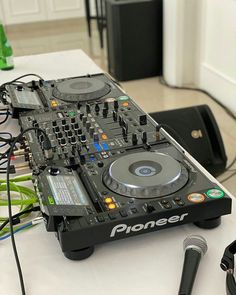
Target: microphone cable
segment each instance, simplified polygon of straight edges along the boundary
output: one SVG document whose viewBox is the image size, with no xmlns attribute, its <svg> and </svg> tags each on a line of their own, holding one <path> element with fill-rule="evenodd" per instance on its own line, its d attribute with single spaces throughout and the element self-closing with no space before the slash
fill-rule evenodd
<svg viewBox="0 0 236 295">
<path fill-rule="evenodd" d="M 28 132 L 33 130 L 42 132 L 44 136 L 44 143 L 43 145 L 44 149 L 47 153 L 47 157 L 45 157 L 49 159 L 51 155 L 52 150 L 51 143 L 45 131 L 40 128 L 36 127 L 31 127 L 24 130 L 16 137 L 12 143 L 7 156 L 7 161 L 8 159 L 7 165 L 6 176 L 7 192 L 8 208 L 9 226 L 12 246 L 16 263 L 20 282 L 21 291 L 22 295 L 26 295 L 25 287 L 24 282 L 23 275 L 19 259 L 15 241 L 14 234 L 12 210 L 11 206 L 10 185 L 10 169 L 11 157 L 13 153 L 16 143 L 21 139 L 24 134 Z"/>
</svg>

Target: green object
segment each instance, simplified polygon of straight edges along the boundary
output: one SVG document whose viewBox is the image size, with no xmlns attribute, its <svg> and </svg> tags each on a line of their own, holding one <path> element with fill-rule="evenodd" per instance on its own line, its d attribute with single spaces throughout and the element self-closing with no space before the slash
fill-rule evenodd
<svg viewBox="0 0 236 295">
<path fill-rule="evenodd" d="M 73 117 L 76 116 L 76 112 L 74 111 L 69 111 L 68 113 L 69 117 Z"/>
<path fill-rule="evenodd" d="M 211 198 L 218 199 L 223 197 L 224 196 L 224 192 L 221 190 L 217 188 L 212 189 L 208 190 L 206 194 Z"/>
<path fill-rule="evenodd" d="M 52 196 L 48 196 L 48 200 L 50 205 L 55 205 L 55 204 L 54 200 Z"/>
<path fill-rule="evenodd" d="M 13 59 L 13 51 L 11 46 L 8 40 L 4 30 L 3 24 L 0 21 L 0 69 L 3 70 L 9 70 L 14 68 Z"/>
<path fill-rule="evenodd" d="M 117 99 L 121 101 L 125 101 L 129 100 L 129 97 L 128 96 L 121 96 Z"/>
</svg>

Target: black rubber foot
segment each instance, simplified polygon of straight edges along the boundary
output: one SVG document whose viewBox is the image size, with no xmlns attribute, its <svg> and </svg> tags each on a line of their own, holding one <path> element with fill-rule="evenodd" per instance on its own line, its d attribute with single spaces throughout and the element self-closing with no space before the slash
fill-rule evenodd
<svg viewBox="0 0 236 295">
<path fill-rule="evenodd" d="M 94 247 L 92 246 L 90 247 L 89 247 L 77 250 L 70 251 L 64 252 L 64 254 L 68 259 L 73 260 L 82 260 L 87 258 L 92 255 L 94 251 Z"/>
<path fill-rule="evenodd" d="M 217 218 L 208 219 L 201 221 L 195 222 L 194 224 L 199 227 L 201 228 L 208 229 L 212 229 L 218 227 L 221 223 L 221 217 L 217 217 Z"/>
</svg>

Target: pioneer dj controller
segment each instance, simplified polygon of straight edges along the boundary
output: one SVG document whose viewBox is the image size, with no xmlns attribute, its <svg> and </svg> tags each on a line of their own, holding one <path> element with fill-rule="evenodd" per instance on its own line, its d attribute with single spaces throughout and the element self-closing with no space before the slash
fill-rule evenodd
<svg viewBox="0 0 236 295">
<path fill-rule="evenodd" d="M 25 135 L 24 146 L 31 151 L 30 163 L 34 176 L 34 183 L 39 199 L 47 230 L 56 232 L 64 254 L 71 259 L 83 259 L 92 254 L 95 245 L 101 243 L 186 223 L 194 223 L 203 228 L 212 228 L 220 225 L 220 216 L 231 213 L 231 200 L 224 188 L 212 177 L 179 145 L 120 88 L 105 74 L 81 77 L 50 81 L 33 81 L 24 86 L 8 86 L 8 91 L 11 98 L 12 107 L 15 117 L 19 116 L 19 123 L 23 130 L 32 127 L 43 129 L 50 140 L 53 152 L 53 159 L 45 159 L 43 147 L 44 136 L 40 131 L 32 130 Z"/>
</svg>

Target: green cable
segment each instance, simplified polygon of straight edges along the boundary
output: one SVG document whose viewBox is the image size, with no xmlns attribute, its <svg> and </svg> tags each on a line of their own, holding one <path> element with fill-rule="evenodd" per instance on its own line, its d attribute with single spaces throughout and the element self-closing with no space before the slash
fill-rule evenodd
<svg viewBox="0 0 236 295">
<path fill-rule="evenodd" d="M 17 184 L 16 183 L 20 182 L 24 182 L 32 180 L 32 175 L 23 175 L 25 176 L 20 176 L 10 179 L 10 191 L 12 192 L 16 192 L 17 194 L 18 199 L 11 199 L 11 205 L 14 206 L 20 206 L 19 211 L 20 212 L 24 210 L 32 208 L 35 203 L 38 203 L 38 199 L 37 199 L 35 191 L 27 187 Z M 0 192 L 3 192 L 7 190 L 7 187 L 6 180 L 0 179 Z M 0 206 L 8 206 L 8 201 L 5 199 L 0 197 Z M 2 236 L 8 233 L 9 231 L 9 227 L 4 227 L 0 232 L 0 236 Z M 7 218 L 5 217 L 0 217 L 0 222 L 4 222 Z M 23 218 L 27 217 L 30 213 L 27 213 L 23 215 L 20 217 Z M 14 229 L 17 229 L 22 226 L 22 224 L 19 226 L 14 226 Z"/>
</svg>

